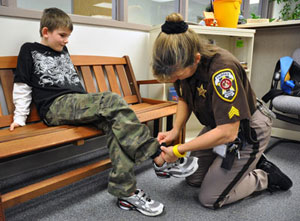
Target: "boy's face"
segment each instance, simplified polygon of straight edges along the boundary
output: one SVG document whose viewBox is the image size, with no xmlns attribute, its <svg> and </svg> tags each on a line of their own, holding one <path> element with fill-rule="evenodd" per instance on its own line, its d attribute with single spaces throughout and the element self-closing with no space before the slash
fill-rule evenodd
<svg viewBox="0 0 300 221">
<path fill-rule="evenodd" d="M 42 41 L 41 43 L 51 48 L 56 51 L 62 51 L 64 46 L 68 43 L 68 39 L 71 34 L 71 31 L 67 28 L 59 28 L 52 31 L 49 31 L 48 28 L 44 27 L 42 30 L 43 38 L 42 36 Z"/>
</svg>

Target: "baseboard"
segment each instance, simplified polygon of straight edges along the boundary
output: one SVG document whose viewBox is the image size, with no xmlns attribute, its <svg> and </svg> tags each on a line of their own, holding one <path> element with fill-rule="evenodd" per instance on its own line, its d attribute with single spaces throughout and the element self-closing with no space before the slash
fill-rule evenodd
<svg viewBox="0 0 300 221">
<path fill-rule="evenodd" d="M 298 131 L 291 130 L 279 128 L 276 128 L 272 127 L 271 136 L 274 137 L 286 139 L 298 141 L 300 141 L 300 132 Z"/>
</svg>

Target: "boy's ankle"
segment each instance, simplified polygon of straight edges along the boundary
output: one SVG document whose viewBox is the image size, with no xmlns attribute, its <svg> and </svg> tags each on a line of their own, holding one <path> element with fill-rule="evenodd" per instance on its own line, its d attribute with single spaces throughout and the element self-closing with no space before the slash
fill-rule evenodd
<svg viewBox="0 0 300 221">
<path fill-rule="evenodd" d="M 165 162 L 161 156 L 156 157 L 154 160 L 153 158 L 153 162 L 157 165 L 155 166 L 161 167 Z"/>
</svg>

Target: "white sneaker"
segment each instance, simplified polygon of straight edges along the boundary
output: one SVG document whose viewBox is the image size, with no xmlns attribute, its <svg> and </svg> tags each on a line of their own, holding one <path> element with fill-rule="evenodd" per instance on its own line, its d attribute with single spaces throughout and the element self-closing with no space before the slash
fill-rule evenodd
<svg viewBox="0 0 300 221">
<path fill-rule="evenodd" d="M 198 158 L 196 157 L 183 157 L 172 163 L 167 163 L 165 162 L 161 167 L 157 166 L 154 162 L 154 168 L 156 175 L 160 178 L 169 178 L 172 176 L 178 178 L 183 178 L 192 175 L 198 168 Z"/>
<path fill-rule="evenodd" d="M 143 190 L 139 189 L 135 190 L 135 194 L 129 197 L 123 197 L 119 198 L 117 204 L 121 209 L 128 210 L 136 210 L 147 216 L 156 216 L 160 215 L 163 211 L 165 206 L 161 203 L 157 201 L 152 200 Z"/>
</svg>

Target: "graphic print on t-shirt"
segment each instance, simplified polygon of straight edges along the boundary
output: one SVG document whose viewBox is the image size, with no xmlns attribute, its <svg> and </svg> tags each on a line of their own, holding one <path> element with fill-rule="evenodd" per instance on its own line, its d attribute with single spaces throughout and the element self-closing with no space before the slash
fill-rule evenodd
<svg viewBox="0 0 300 221">
<path fill-rule="evenodd" d="M 32 51 L 32 56 L 34 63 L 35 74 L 36 74 L 40 77 L 39 83 L 42 87 L 49 86 L 59 86 L 76 85 L 80 84 L 80 80 L 72 63 L 69 55 L 63 53 L 58 56 L 47 56 L 46 53 L 43 54 L 36 51 Z"/>
</svg>

